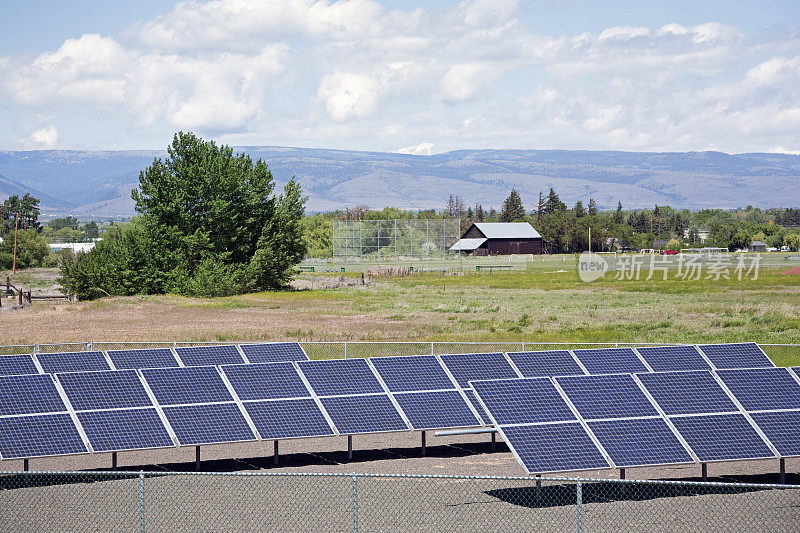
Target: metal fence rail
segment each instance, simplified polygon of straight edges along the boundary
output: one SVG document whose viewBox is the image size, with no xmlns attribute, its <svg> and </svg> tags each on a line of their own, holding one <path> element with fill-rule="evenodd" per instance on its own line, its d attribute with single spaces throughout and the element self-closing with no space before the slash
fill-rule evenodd
<svg viewBox="0 0 800 533">
<path fill-rule="evenodd" d="M 277 473 L 16 472 L 0 474 L 0 509 L 4 531 L 323 531 L 327 532 L 424 531 L 796 531 L 800 518 L 800 486 L 563 478 Z"/>
</svg>

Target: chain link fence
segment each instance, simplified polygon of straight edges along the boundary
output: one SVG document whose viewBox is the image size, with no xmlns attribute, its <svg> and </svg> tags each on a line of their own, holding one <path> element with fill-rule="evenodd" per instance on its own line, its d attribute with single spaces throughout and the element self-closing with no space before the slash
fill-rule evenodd
<svg viewBox="0 0 800 533">
<path fill-rule="evenodd" d="M 800 486 L 685 482 L 516 477 L 487 477 L 282 473 L 237 473 L 215 474 L 108 472 L 17 472 L 0 475 L 0 507 L 4 532 L 29 531 L 172 531 L 323 531 L 327 532 L 510 531 L 796 531 L 800 520 Z"/>
</svg>

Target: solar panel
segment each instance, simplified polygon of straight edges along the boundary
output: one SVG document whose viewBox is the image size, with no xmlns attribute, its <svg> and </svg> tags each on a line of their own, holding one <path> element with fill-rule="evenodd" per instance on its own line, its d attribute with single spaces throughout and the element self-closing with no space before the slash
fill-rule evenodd
<svg viewBox="0 0 800 533">
<path fill-rule="evenodd" d="M 692 458 L 663 419 L 656 418 L 648 419 L 634 419 L 588 422 L 589 426 L 616 466 L 621 468 L 665 464 L 677 464 L 694 462 Z"/>
<path fill-rule="evenodd" d="M 742 414 L 726 414 L 720 415 L 674 417 L 670 420 L 701 462 L 741 459 L 751 459 L 773 457 L 775 456 Z"/>
<path fill-rule="evenodd" d="M 800 456 L 800 411 L 783 411 L 781 412 L 770 412 L 754 413 L 751 415 L 756 424 L 767 437 L 782 457 Z"/>
<path fill-rule="evenodd" d="M 800 367 L 791 367 L 791 369 L 799 378 L 800 376 Z"/>
<path fill-rule="evenodd" d="M 390 391 L 395 392 L 453 389 L 455 386 L 438 361 L 433 355 L 426 356 L 377 357 L 369 360 L 386 384 Z"/>
<path fill-rule="evenodd" d="M 226 365 L 221 367 L 238 396 L 242 400 L 256 400 L 290 398 L 305 398 L 311 395 L 294 366 L 288 363 L 274 363 L 239 365 Z"/>
<path fill-rule="evenodd" d="M 668 415 L 737 412 L 738 408 L 709 371 L 691 371 L 689 372 L 655 373 L 636 374 L 638 378 L 664 412 Z"/>
<path fill-rule="evenodd" d="M 582 426 L 578 422 L 562 423 L 503 427 L 502 430 L 505 441 L 526 469 L 529 474 L 570 471 L 610 468 L 609 464 Z"/>
<path fill-rule="evenodd" d="M 169 447 L 175 446 L 168 432 L 154 408 L 132 409 L 81 412 L 77 415 L 94 451 L 102 452 Z"/>
<path fill-rule="evenodd" d="M 563 421 L 575 421 L 576 417 L 550 380 L 546 378 L 529 378 L 523 379 L 488 381 L 475 381 L 471 383 L 476 393 L 481 399 L 497 425 Z"/>
<path fill-rule="evenodd" d="M 697 349 L 695 346 L 661 346 L 659 347 L 641 347 L 636 349 L 642 357 L 654 371 L 711 370 L 710 366 Z"/>
<path fill-rule="evenodd" d="M 72 406 L 76 411 L 151 406 L 152 402 L 143 387 L 136 371 L 130 370 L 112 371 L 58 374 L 57 377 L 69 399 Z"/>
<path fill-rule="evenodd" d="M 226 403 L 222 404 L 188 405 L 164 407 L 164 413 L 181 445 L 195 445 L 249 441 L 256 439 L 240 410 L 234 403 Z"/>
<path fill-rule="evenodd" d="M 364 359 L 340 359 L 333 360 L 301 361 L 297 363 L 316 394 L 320 396 L 361 394 L 372 393 L 380 393 L 384 392 L 383 388 Z"/>
<path fill-rule="evenodd" d="M 285 343 L 242 344 L 240 347 L 250 363 L 261 363 L 308 360 L 308 356 L 297 342 L 288 342 Z"/>
<path fill-rule="evenodd" d="M 89 453 L 79 434 L 69 414 L 46 414 L 27 416 L 0 418 L 0 455 L 3 459 L 26 458 L 87 453 Z"/>
<path fill-rule="evenodd" d="M 286 400 L 245 402 L 244 406 L 262 438 L 266 440 L 305 437 L 328 436 L 334 434 L 320 409 L 313 399 L 290 399 Z"/>
<path fill-rule="evenodd" d="M 607 349 L 587 349 L 573 350 L 574 355 L 578 358 L 590 374 L 632 373 L 643 372 L 650 370 L 644 365 L 631 348 L 609 348 Z"/>
<path fill-rule="evenodd" d="M 85 352 L 51 353 L 40 353 L 36 355 L 44 373 L 79 372 L 106 370 L 110 370 L 111 368 L 101 351 L 89 351 Z"/>
<path fill-rule="evenodd" d="M 482 354 L 464 354 L 442 355 L 440 358 L 461 387 L 468 388 L 469 381 L 515 378 L 520 377 L 501 353 L 484 353 Z"/>
<path fill-rule="evenodd" d="M 787 368 L 764 368 L 762 369 L 750 369 L 717 371 L 718 375 L 737 399 L 747 411 L 787 409 L 800 409 L 800 386 L 791 375 Z"/>
<path fill-rule="evenodd" d="M 776 366 L 766 355 L 756 343 L 739 343 L 737 344 L 715 344 L 699 345 L 700 349 L 708 358 L 717 369 L 750 368 L 770 368 Z"/>
<path fill-rule="evenodd" d="M 61 412 L 68 411 L 62 400 L 50 375 L 44 375 L 36 374 L 4 377 L 0 377 L 0 416 L 26 414 Z"/>
<path fill-rule="evenodd" d="M 630 375 L 594 375 L 592 376 L 566 377 L 555 378 L 570 400 L 584 419 L 593 419 L 658 416 L 658 413 Z"/>
<path fill-rule="evenodd" d="M 220 345 L 218 346 L 184 347 L 176 348 L 176 353 L 185 366 L 201 366 L 212 365 L 235 364 L 241 364 L 245 362 L 235 345 Z"/>
<path fill-rule="evenodd" d="M 350 434 L 384 432 L 409 429 L 386 393 L 377 395 L 329 397 L 321 399 L 322 403 L 340 434 Z"/>
<path fill-rule="evenodd" d="M 160 405 L 169 405 L 233 401 L 233 399 L 215 367 L 191 367 L 189 368 L 143 369 L 141 372 Z"/>
<path fill-rule="evenodd" d="M 16 355 L 8 355 L 0 356 L 0 376 L 31 374 L 38 374 L 38 370 L 30 354 L 18 354 Z"/>
<path fill-rule="evenodd" d="M 107 351 L 107 354 L 112 361 L 116 369 L 168 368 L 179 367 L 178 362 L 170 349 L 166 348 L 159 348 L 157 349 L 114 350 Z"/>
<path fill-rule="evenodd" d="M 477 419 L 459 392 L 452 390 L 450 391 L 413 392 L 394 394 L 395 399 L 410 422 L 413 429 L 420 430 L 447 428 L 473 427 L 482 425 L 481 421 Z"/>
<path fill-rule="evenodd" d="M 524 377 L 546 377 L 562 375 L 584 375 L 585 373 L 568 350 L 554 350 L 550 351 L 522 352 L 513 352 L 507 354 L 514 364 L 520 371 Z"/>
</svg>

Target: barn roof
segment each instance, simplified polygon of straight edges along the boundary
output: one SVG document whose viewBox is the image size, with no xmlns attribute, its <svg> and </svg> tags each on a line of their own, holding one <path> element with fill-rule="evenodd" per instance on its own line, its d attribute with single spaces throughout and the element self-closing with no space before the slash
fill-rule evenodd
<svg viewBox="0 0 800 533">
<path fill-rule="evenodd" d="M 541 236 L 530 224 L 525 222 L 519 223 L 488 223 L 484 222 L 474 224 L 483 235 L 488 239 L 501 238 L 505 239 L 510 238 L 520 238 L 524 239 L 535 238 L 541 238 Z"/>
<path fill-rule="evenodd" d="M 473 251 L 481 246 L 481 245 L 488 240 L 485 238 L 469 238 L 465 239 L 461 239 L 451 246 L 449 250 L 454 251 Z"/>
</svg>

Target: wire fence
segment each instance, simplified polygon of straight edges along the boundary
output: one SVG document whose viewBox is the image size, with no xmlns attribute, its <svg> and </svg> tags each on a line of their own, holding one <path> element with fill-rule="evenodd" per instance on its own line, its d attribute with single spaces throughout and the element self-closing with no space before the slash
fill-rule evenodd
<svg viewBox="0 0 800 533">
<path fill-rule="evenodd" d="M 800 486 L 698 482 L 611 480 L 560 478 L 388 475 L 372 474 L 68 472 L 16 472 L 0 475 L 0 509 L 4 531 L 141 531 L 323 531 L 327 532 L 432 531 L 763 531 L 796 531 L 800 518 Z"/>
</svg>

